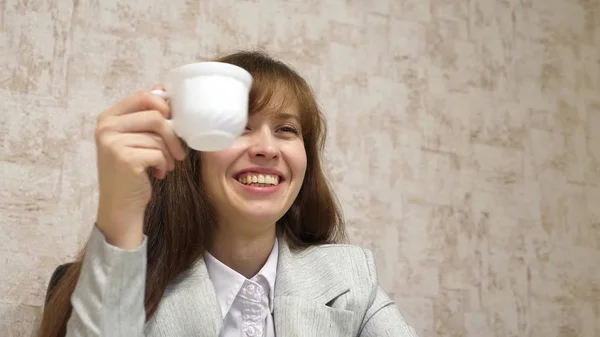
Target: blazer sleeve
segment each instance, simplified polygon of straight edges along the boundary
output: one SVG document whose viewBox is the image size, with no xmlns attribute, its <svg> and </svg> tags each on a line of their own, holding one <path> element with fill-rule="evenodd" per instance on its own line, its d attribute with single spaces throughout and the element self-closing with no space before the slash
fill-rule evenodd
<svg viewBox="0 0 600 337">
<path fill-rule="evenodd" d="M 67 330 L 66 337 L 110 337 L 117 336 L 142 337 L 145 320 L 145 309 L 144 304 L 146 269 L 146 253 L 147 237 L 136 250 L 122 250 L 107 243 L 103 234 L 94 226 L 83 262 L 82 269 L 71 299 L 73 309 L 67 324 Z"/>
<path fill-rule="evenodd" d="M 371 277 L 372 285 L 372 301 L 364 317 L 360 330 L 359 337 L 418 337 L 415 331 L 405 320 L 400 313 L 396 305 L 389 297 L 379 285 L 376 270 L 375 263 L 372 254 L 369 250 L 365 250 L 368 265 Z"/>
</svg>

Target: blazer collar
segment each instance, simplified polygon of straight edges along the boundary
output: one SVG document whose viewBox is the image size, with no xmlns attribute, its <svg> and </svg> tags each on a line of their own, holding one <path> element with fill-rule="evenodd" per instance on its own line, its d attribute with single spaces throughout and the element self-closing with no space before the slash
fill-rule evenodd
<svg viewBox="0 0 600 337">
<path fill-rule="evenodd" d="M 291 249 L 284 238 L 279 238 L 279 256 L 275 288 L 274 308 L 273 315 L 277 337 L 287 337 L 321 335 L 333 337 L 351 335 L 351 330 L 352 312 L 328 307 L 329 302 L 350 290 L 348 282 L 343 277 L 338 264 L 328 255 L 327 250 L 315 247 L 297 250 Z M 202 258 L 189 270 L 176 279 L 169 287 L 156 315 L 146 327 L 146 336 L 218 336 L 223 326 L 223 320 L 216 294 L 208 273 L 205 262 Z"/>
<path fill-rule="evenodd" d="M 347 280 L 343 278 L 338 265 L 331 259 L 326 250 L 313 247 L 295 250 L 290 247 L 284 238 L 279 240 L 279 258 L 275 288 L 275 297 L 299 297 L 324 305 L 350 289 Z"/>
<path fill-rule="evenodd" d="M 172 337 L 179 336 L 218 336 L 223 327 L 223 321 L 216 294 L 208 273 L 204 260 L 200 259 L 192 267 L 177 278 L 167 289 L 156 314 L 145 328 L 146 335 L 151 337 L 166 336 Z"/>
<path fill-rule="evenodd" d="M 278 238 L 278 257 L 274 297 L 299 297 L 324 305 L 349 290 L 349 285 L 346 279 L 342 277 L 341 266 L 331 259 L 326 249 L 321 249 L 317 247 L 312 247 L 301 249 L 292 249 L 284 238 Z M 186 285 L 190 287 L 200 286 L 205 292 L 212 289 L 212 293 L 208 294 L 208 299 L 217 299 L 206 267 L 205 261 L 201 258 L 192 269 L 189 274 L 182 278 Z"/>
<path fill-rule="evenodd" d="M 338 337 L 352 335 L 353 312 L 331 307 L 333 300 L 350 290 L 348 281 L 343 278 L 340 268 L 348 266 L 340 266 L 334 261 L 326 248 L 312 247 L 299 250 L 292 250 L 283 238 L 280 242 L 279 261 L 275 286 L 274 310 L 273 315 L 276 333 L 277 337 L 293 337 L 316 336 Z"/>
</svg>

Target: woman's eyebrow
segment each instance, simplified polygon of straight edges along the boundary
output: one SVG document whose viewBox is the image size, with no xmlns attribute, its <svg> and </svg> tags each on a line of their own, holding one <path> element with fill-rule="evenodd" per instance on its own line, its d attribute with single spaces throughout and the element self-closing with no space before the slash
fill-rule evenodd
<svg viewBox="0 0 600 337">
<path fill-rule="evenodd" d="M 299 116 L 296 114 L 285 112 L 276 112 L 271 115 L 272 118 L 279 120 L 288 120 L 292 119 L 298 122 L 299 122 Z"/>
</svg>

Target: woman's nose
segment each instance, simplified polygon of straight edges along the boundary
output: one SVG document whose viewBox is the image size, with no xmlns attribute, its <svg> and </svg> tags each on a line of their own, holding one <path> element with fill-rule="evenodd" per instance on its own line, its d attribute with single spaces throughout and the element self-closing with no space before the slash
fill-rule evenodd
<svg viewBox="0 0 600 337">
<path fill-rule="evenodd" d="M 252 140 L 251 144 L 249 148 L 249 154 L 253 157 L 261 157 L 267 159 L 271 159 L 275 158 L 279 156 L 279 150 L 277 146 L 276 142 L 270 130 L 265 128 L 255 132 L 252 136 Z"/>
</svg>

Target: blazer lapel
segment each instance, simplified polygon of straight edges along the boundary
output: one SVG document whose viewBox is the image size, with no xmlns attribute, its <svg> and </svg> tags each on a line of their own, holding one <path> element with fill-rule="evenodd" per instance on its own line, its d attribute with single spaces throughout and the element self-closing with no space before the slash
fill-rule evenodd
<svg viewBox="0 0 600 337">
<path fill-rule="evenodd" d="M 297 251 L 292 251 L 284 239 L 279 241 L 279 259 L 275 287 L 274 310 L 273 314 L 276 333 L 277 337 L 289 337 L 300 336 L 304 337 L 317 336 L 350 336 L 352 329 L 353 312 L 330 307 L 330 302 L 350 289 L 347 281 L 341 277 L 336 264 L 327 254 L 327 250 L 315 247 Z"/>
<path fill-rule="evenodd" d="M 205 337 L 214 337 L 219 335 L 223 322 L 215 292 L 203 259 L 200 259 L 193 267 L 178 278 L 167 290 L 156 313 L 146 326 L 145 335 L 151 337 L 179 337 L 184 336 Z"/>
</svg>

